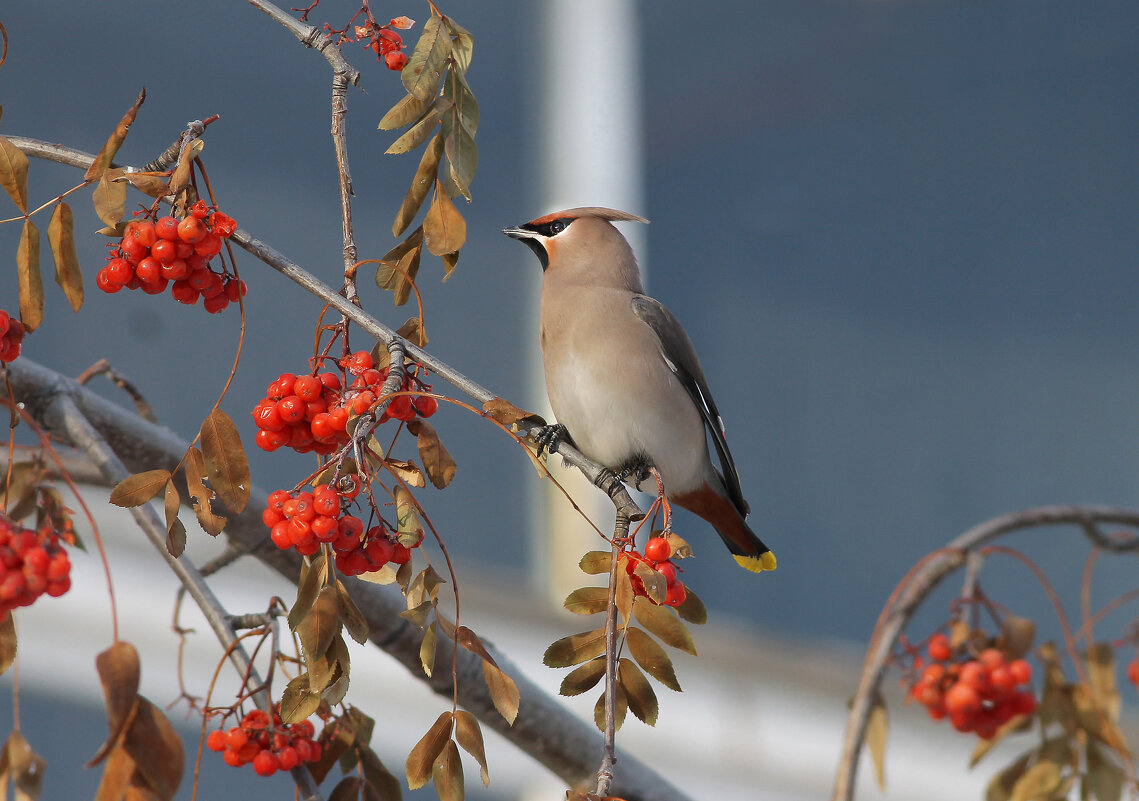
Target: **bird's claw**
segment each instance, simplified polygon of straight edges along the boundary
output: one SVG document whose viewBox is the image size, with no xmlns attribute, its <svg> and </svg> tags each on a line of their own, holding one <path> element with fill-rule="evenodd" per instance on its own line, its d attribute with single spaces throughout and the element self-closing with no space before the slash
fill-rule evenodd
<svg viewBox="0 0 1139 801">
<path fill-rule="evenodd" d="M 651 467 L 646 460 L 642 458 L 634 461 L 626 466 L 616 474 L 617 479 L 623 483 L 627 482 L 630 477 L 634 477 L 633 485 L 639 492 L 641 489 L 641 483 L 648 479 L 651 474 Z"/>
<path fill-rule="evenodd" d="M 537 445 L 537 457 L 541 458 L 544 451 L 549 454 L 555 454 L 561 442 L 570 440 L 568 430 L 563 424 L 552 424 L 543 426 L 532 432 L 532 436 Z"/>
</svg>

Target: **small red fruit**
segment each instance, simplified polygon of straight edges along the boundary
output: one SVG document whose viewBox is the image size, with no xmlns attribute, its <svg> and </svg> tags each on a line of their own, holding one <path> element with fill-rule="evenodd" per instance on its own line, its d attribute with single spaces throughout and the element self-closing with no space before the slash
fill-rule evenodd
<svg viewBox="0 0 1139 801">
<path fill-rule="evenodd" d="M 672 549 L 667 539 L 663 537 L 651 537 L 645 545 L 644 552 L 645 557 L 653 561 L 664 562 L 670 558 Z"/>
<path fill-rule="evenodd" d="M 397 71 L 402 71 L 406 66 L 409 59 L 402 51 L 392 51 L 384 55 L 384 60 L 385 64 L 390 70 Z"/>
</svg>

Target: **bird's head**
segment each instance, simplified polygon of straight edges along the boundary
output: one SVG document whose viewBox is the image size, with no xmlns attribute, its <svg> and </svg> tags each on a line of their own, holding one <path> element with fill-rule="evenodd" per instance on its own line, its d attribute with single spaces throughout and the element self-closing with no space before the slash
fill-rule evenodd
<svg viewBox="0 0 1139 801">
<path fill-rule="evenodd" d="M 582 207 L 552 213 L 515 227 L 503 229 L 503 233 L 526 244 L 536 254 L 544 270 L 588 269 L 596 279 L 598 270 L 615 269 L 623 273 L 627 264 L 636 272 L 636 263 L 627 241 L 611 223 L 615 221 L 631 221 L 647 223 L 646 219 L 629 213 L 601 207 Z"/>
</svg>

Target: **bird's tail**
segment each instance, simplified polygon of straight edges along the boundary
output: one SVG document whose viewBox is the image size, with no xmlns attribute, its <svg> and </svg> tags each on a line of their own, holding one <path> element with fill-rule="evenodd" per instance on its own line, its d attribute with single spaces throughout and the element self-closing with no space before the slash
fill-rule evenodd
<svg viewBox="0 0 1139 801">
<path fill-rule="evenodd" d="M 674 495 L 671 500 L 708 521 L 716 530 L 739 565 L 748 570 L 756 573 L 777 568 L 774 554 L 748 526 L 742 515 L 725 495 L 706 483 L 694 492 Z"/>
</svg>

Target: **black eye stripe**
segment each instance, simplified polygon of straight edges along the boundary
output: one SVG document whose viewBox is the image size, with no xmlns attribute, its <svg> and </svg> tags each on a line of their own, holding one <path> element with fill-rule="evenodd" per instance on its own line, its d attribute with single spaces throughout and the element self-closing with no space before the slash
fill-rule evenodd
<svg viewBox="0 0 1139 801">
<path fill-rule="evenodd" d="M 573 218 L 559 218 L 540 225 L 528 224 L 520 227 L 533 231 L 545 237 L 552 237 L 562 232 L 573 222 Z"/>
</svg>

